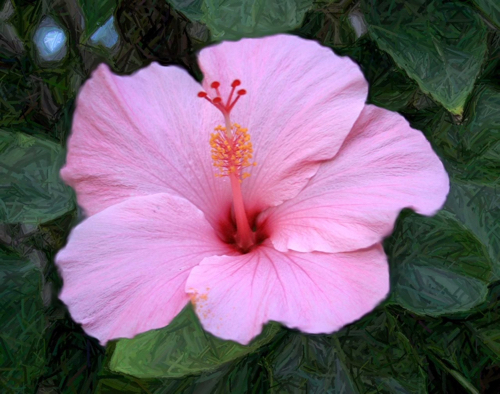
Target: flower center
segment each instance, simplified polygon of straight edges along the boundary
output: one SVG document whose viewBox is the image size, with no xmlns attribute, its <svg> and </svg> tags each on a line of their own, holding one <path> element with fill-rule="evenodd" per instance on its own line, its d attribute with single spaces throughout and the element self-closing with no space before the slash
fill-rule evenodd
<svg viewBox="0 0 500 394">
<path fill-rule="evenodd" d="M 243 200 L 241 189 L 241 181 L 251 175 L 242 171 L 245 168 L 258 163 L 249 163 L 252 158 L 253 149 L 248 130 L 235 123 L 231 123 L 230 112 L 240 97 L 246 94 L 246 90 L 241 89 L 236 92 L 236 96 L 233 101 L 233 97 L 236 89 L 241 83 L 240 80 L 234 80 L 231 85 L 232 89 L 225 103 L 222 100 L 219 89 L 220 83 L 216 81 L 212 82 L 211 87 L 216 92 L 216 96 L 212 98 L 205 92 L 199 92 L 198 97 L 204 98 L 217 108 L 223 115 L 225 122 L 225 127 L 220 125 L 215 128 L 215 133 L 211 134 L 210 142 L 213 164 L 218 170 L 216 177 L 230 177 L 233 200 L 233 205 L 237 231 L 234 237 L 237 244 L 243 252 L 248 251 L 255 243 L 255 233 L 251 230 L 245 210 Z"/>
</svg>

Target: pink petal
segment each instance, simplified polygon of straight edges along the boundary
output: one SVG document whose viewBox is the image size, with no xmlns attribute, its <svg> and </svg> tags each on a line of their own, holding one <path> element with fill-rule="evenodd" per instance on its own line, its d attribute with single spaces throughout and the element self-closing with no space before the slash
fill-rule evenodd
<svg viewBox="0 0 500 394">
<path fill-rule="evenodd" d="M 79 94 L 73 123 L 72 134 L 69 140 L 67 163 L 60 173 L 64 180 L 76 189 L 79 203 L 88 215 L 92 215 L 112 205 L 131 197 L 166 192 L 184 197 L 206 213 L 209 220 L 213 223 L 230 209 L 230 198 L 228 186 L 215 181 L 209 143 L 210 133 L 220 113 L 197 96 L 202 87 L 185 71 L 175 66 L 165 67 L 154 63 L 130 76 L 115 76 L 104 63 L 96 69 Z"/>
<path fill-rule="evenodd" d="M 193 296 L 197 313 L 205 329 L 218 337 L 246 344 L 261 331 L 263 324 L 271 320 L 308 333 L 331 333 L 356 320 L 373 309 L 389 292 L 389 275 L 386 257 L 380 245 L 361 251 L 337 254 L 288 252 L 283 254 L 266 244 L 247 254 L 232 257 L 226 256 L 209 257 L 191 271 L 186 288 Z"/>
<path fill-rule="evenodd" d="M 103 345 L 110 339 L 125 337 L 130 338 L 139 333 L 166 326 L 182 309 L 189 299 L 185 292 L 185 283 L 191 269 L 206 257 L 216 254 L 228 254 L 228 248 L 221 243 L 204 217 L 203 213 L 186 200 L 179 197 L 166 194 L 158 194 L 132 198 L 106 209 L 84 221 L 72 231 L 67 246 L 58 253 L 56 261 L 65 283 L 59 298 L 67 305 L 74 320 L 82 324 L 85 331 L 100 340 Z"/>
<path fill-rule="evenodd" d="M 253 175 L 242 183 L 242 187 L 247 209 L 252 213 L 276 205 L 296 195 L 316 172 L 320 161 L 331 158 L 335 155 L 363 108 L 367 96 L 368 86 L 358 66 L 347 57 L 339 57 L 330 50 L 313 41 L 286 34 L 256 39 L 243 39 L 237 42 L 225 42 L 202 50 L 199 56 L 199 63 L 204 75 L 203 85 L 209 95 L 215 91 L 208 86 L 215 80 L 220 81 L 222 98 L 227 98 L 232 80 L 240 79 L 247 94 L 241 97 L 231 113 L 231 120 L 249 129 L 254 149 L 254 158 L 258 165 L 248 170 Z"/>
<path fill-rule="evenodd" d="M 361 249 L 377 243 L 392 232 L 395 221 L 401 209 L 408 207 L 423 215 L 434 215 L 444 204 L 449 188 L 448 177 L 440 160 L 420 131 L 412 129 L 404 118 L 399 114 L 369 105 L 363 111 L 335 159 L 323 164 L 316 175 L 296 198 L 266 212 L 260 217 L 261 225 L 265 222 L 274 246 L 279 250 L 339 252 Z"/>
</svg>

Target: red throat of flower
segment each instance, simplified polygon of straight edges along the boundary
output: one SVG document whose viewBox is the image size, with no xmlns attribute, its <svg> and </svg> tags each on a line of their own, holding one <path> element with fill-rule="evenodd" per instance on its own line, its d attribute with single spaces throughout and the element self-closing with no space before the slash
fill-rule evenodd
<svg viewBox="0 0 500 394">
<path fill-rule="evenodd" d="M 246 90 L 243 89 L 235 90 L 241 84 L 240 80 L 236 79 L 231 84 L 232 89 L 225 103 L 223 101 L 219 89 L 220 83 L 216 81 L 212 82 L 211 88 L 215 90 L 216 96 L 212 99 L 206 92 L 200 91 L 197 97 L 204 98 L 217 108 L 223 115 L 225 122 L 225 127 L 219 125 L 213 130 L 216 132 L 211 134 L 210 142 L 213 165 L 220 171 L 214 175 L 220 177 L 230 177 L 233 199 L 234 212 L 236 221 L 237 232 L 234 239 L 242 251 L 247 251 L 255 244 L 255 234 L 251 229 L 249 225 L 244 206 L 241 188 L 241 181 L 251 175 L 243 172 L 244 168 L 258 165 L 255 162 L 249 163 L 253 156 L 253 150 L 248 130 L 236 123 L 231 124 L 230 113 L 240 97 L 246 94 Z M 236 97 L 233 99 L 236 90 Z"/>
</svg>

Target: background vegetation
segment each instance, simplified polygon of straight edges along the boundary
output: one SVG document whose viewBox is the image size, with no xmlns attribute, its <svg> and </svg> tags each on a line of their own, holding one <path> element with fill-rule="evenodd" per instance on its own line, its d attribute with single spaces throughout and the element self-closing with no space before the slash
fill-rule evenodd
<svg viewBox="0 0 500 394">
<path fill-rule="evenodd" d="M 500 3 L 496 0 L 169 0 L 0 0 L 0 392 L 5 393 L 446 393 L 500 393 Z M 65 242 L 69 232 L 81 218 L 72 190 L 58 180 L 78 89 L 98 64 L 106 61 L 117 73 L 128 74 L 154 61 L 184 66 L 195 78 L 201 78 L 195 56 L 197 50 L 215 41 L 287 32 L 314 39 L 359 63 L 370 85 L 369 102 L 403 114 L 414 127 L 423 131 L 445 164 L 451 178 L 451 191 L 443 212 L 429 219 L 404 210 L 393 234 L 384 244 L 391 263 L 391 297 L 371 314 L 333 335 L 304 335 L 272 323 L 249 348 L 218 339 L 204 332 L 189 307 L 168 327 L 102 347 L 72 321 L 64 305 L 56 298 L 62 284 L 52 259 Z"/>
</svg>

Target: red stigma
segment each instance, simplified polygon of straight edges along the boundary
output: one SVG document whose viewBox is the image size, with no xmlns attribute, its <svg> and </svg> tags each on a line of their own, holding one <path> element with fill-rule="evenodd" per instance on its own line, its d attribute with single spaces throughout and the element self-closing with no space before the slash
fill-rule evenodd
<svg viewBox="0 0 500 394">
<path fill-rule="evenodd" d="M 219 89 L 221 85 L 219 81 L 213 81 L 210 85 L 210 87 L 216 90 L 216 97 L 212 99 L 206 92 L 202 91 L 198 93 L 198 97 L 204 98 L 211 103 L 225 115 L 223 116 L 228 116 L 230 112 L 240 97 L 248 93 L 245 89 L 241 89 L 235 92 L 236 88 L 241 85 L 241 81 L 239 79 L 235 79 L 231 84 L 231 90 L 226 102 L 224 103 L 221 97 Z M 236 98 L 232 99 L 236 92 Z"/>
</svg>

